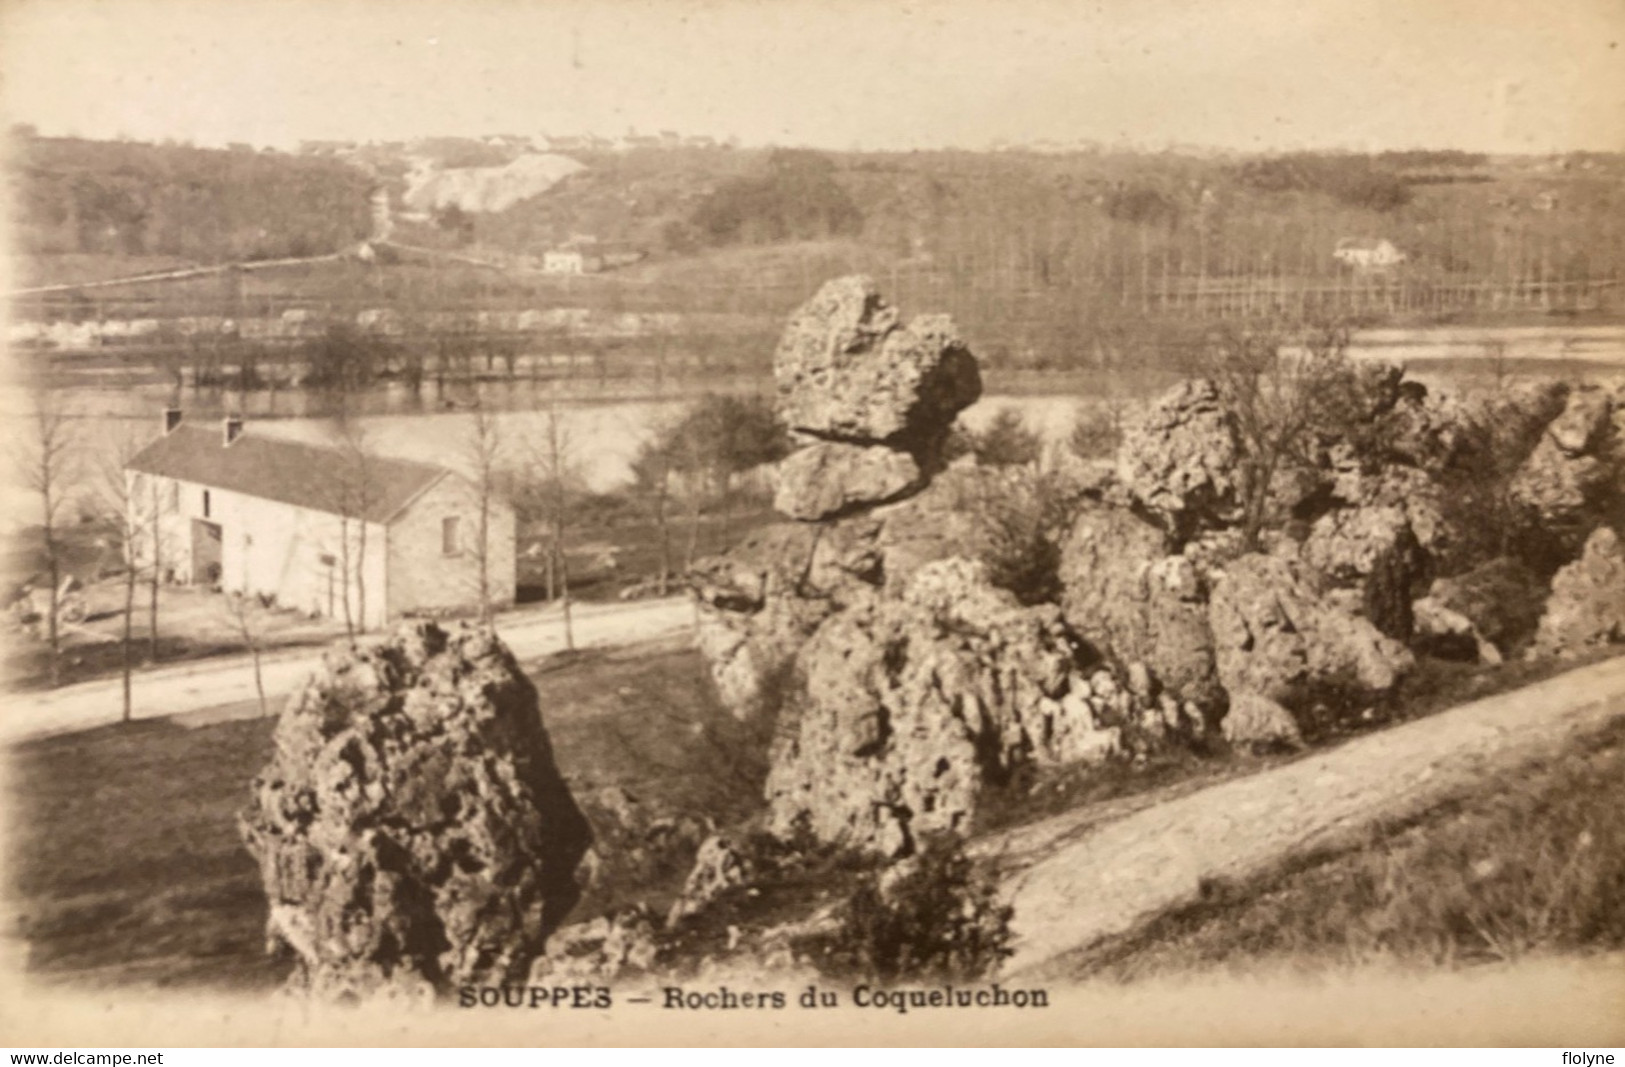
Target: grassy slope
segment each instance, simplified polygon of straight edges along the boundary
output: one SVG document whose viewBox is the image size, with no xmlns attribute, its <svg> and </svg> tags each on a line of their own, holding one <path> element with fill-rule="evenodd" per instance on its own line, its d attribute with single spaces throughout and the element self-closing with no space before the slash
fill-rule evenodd
<svg viewBox="0 0 1625 1067">
<path fill-rule="evenodd" d="M 1304 858 L 1253 882 L 1203 886 L 1206 899 L 1082 955 L 1075 961 L 1074 976 L 1136 980 L 1159 975 L 1224 970 L 1242 974 L 1273 971 L 1284 965 L 1306 970 L 1379 964 L 1431 967 L 1514 960 L 1532 953 L 1611 951 L 1625 946 L 1625 721 L 1575 740 L 1557 757 L 1529 768 L 1515 780 L 1484 782 L 1479 790 L 1405 825 L 1373 827 L 1360 848 Z"/>
<path fill-rule="evenodd" d="M 235 814 L 246 800 L 248 783 L 269 758 L 271 723 L 264 719 L 188 727 L 168 721 L 141 722 L 31 742 L 11 752 L 12 848 L 6 870 L 22 936 L 29 944 L 29 969 L 42 979 L 108 984 L 207 985 L 219 988 L 266 988 L 280 981 L 283 966 L 263 955 L 264 900 L 254 864 L 236 837 Z M 759 782 L 747 766 L 731 776 L 718 756 L 717 730 L 723 731 L 696 653 L 660 644 L 613 655 L 597 653 L 557 657 L 529 668 L 542 694 L 543 714 L 572 789 L 593 818 L 592 794 L 607 785 L 619 784 L 652 809 L 677 812 L 704 811 L 725 818 L 742 816 L 759 794 Z M 582 901 L 580 914 L 591 914 L 615 902 L 598 890 Z M 631 886 L 658 896 L 671 893 L 672 885 Z"/>
</svg>

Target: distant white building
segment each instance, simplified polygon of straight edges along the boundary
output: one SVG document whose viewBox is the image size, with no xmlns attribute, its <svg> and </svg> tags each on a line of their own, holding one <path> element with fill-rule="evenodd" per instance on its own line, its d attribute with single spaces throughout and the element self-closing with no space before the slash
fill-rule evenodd
<svg viewBox="0 0 1625 1067">
<path fill-rule="evenodd" d="M 1407 261 L 1407 256 L 1388 239 L 1344 238 L 1338 242 L 1333 255 L 1340 262 L 1358 271 L 1385 270 L 1399 265 Z"/>
<path fill-rule="evenodd" d="M 594 253 L 589 252 L 580 247 L 566 247 L 546 252 L 543 259 L 543 273 L 555 274 L 579 275 L 599 271 L 602 267 L 602 259 Z"/>
<path fill-rule="evenodd" d="M 559 247 L 546 252 L 543 258 L 543 272 L 550 274 L 586 274 L 633 264 L 644 258 L 645 252 L 618 244 L 602 243 L 591 237 L 578 235 Z"/>
</svg>

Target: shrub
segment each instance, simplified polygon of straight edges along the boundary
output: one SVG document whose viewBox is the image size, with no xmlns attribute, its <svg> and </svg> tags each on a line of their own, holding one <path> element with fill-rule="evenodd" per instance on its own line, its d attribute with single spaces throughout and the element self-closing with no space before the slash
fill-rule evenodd
<svg viewBox="0 0 1625 1067">
<path fill-rule="evenodd" d="M 1036 463 L 1042 454 L 1042 440 L 1039 434 L 1027 427 L 1019 411 L 1012 407 L 1004 407 L 998 411 L 986 429 L 979 432 L 967 431 L 968 444 L 980 465 L 999 467 L 1023 466 Z"/>
<path fill-rule="evenodd" d="M 927 838 L 914 858 L 888 870 L 866 873 L 842 909 L 839 928 L 800 946 L 827 972 L 837 976 L 864 975 L 889 983 L 901 980 L 968 980 L 983 976 L 1011 955 L 1009 923 L 1014 910 L 998 901 L 994 881 L 972 865 L 956 835 Z"/>
<path fill-rule="evenodd" d="M 1123 438 L 1123 413 L 1121 404 L 1108 403 L 1103 406 L 1080 406 L 1075 416 L 1073 428 L 1067 440 L 1068 449 L 1080 459 L 1091 460 L 1114 457 Z"/>
<path fill-rule="evenodd" d="M 1067 479 L 1055 474 L 1036 475 L 1022 472 L 1003 474 L 988 472 L 961 489 L 958 502 L 961 510 L 975 516 L 973 547 L 977 559 L 984 564 L 990 583 L 1013 593 L 1024 605 L 1057 601 L 1062 590 L 1059 575 L 1061 544 L 1079 505 L 1079 492 Z"/>
</svg>

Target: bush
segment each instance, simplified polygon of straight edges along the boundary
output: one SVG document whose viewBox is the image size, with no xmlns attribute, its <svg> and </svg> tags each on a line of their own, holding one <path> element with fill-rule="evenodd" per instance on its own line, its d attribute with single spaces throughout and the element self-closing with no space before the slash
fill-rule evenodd
<svg viewBox="0 0 1625 1067">
<path fill-rule="evenodd" d="M 982 977 L 1011 955 L 1009 923 L 1014 910 L 998 902 L 994 880 L 974 868 L 956 835 L 927 838 L 916 856 L 890 869 L 864 875 L 842 910 L 839 929 L 800 945 L 829 973 L 836 976 L 862 975 L 890 983 L 900 980 L 970 980 Z"/>
<path fill-rule="evenodd" d="M 1108 404 L 1104 406 L 1079 407 L 1067 443 L 1069 450 L 1080 459 L 1090 460 L 1114 458 L 1123 437 L 1123 412 L 1120 404 Z"/>
<path fill-rule="evenodd" d="M 1020 413 L 1014 407 L 1004 407 L 997 412 L 988 427 L 980 432 L 966 431 L 969 447 L 980 465 L 998 467 L 1026 466 L 1037 462 L 1042 452 L 1042 440 L 1039 434 L 1027 427 Z"/>
<path fill-rule="evenodd" d="M 975 516 L 972 546 L 976 558 L 985 566 L 989 582 L 1012 593 L 1025 605 L 1058 601 L 1061 590 L 1059 574 L 1061 543 L 1079 506 L 1079 490 L 1061 475 L 1014 472 L 1007 474 L 987 473 L 964 486 L 958 495 L 959 510 Z"/>
</svg>

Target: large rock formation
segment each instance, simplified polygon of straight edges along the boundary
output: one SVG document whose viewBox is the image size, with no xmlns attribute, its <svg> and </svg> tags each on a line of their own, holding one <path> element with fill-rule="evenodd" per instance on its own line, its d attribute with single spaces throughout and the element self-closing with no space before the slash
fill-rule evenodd
<svg viewBox="0 0 1625 1067">
<path fill-rule="evenodd" d="M 1594 387 L 1571 392 L 1561 413 L 1547 425 L 1537 445 L 1517 473 L 1510 487 L 1513 500 L 1526 509 L 1544 538 L 1553 542 L 1557 560 L 1572 559 L 1598 523 L 1616 518 L 1625 493 L 1621 480 L 1625 473 L 1625 459 L 1613 423 L 1615 403 L 1607 391 Z"/>
<path fill-rule="evenodd" d="M 956 415 L 979 397 L 981 385 L 976 363 L 947 316 L 927 316 L 904 325 L 897 310 L 885 305 L 873 280 L 862 276 L 847 276 L 827 283 L 792 315 L 773 359 L 783 421 L 792 429 L 823 439 L 867 444 L 880 443 L 911 449 L 941 441 Z"/>
<path fill-rule="evenodd" d="M 1273 700 L 1300 716 L 1300 725 L 1319 725 L 1317 706 L 1366 702 L 1389 691 L 1413 665 L 1414 659 L 1403 644 L 1382 634 L 1370 621 L 1348 610 L 1323 586 L 1323 577 L 1312 567 L 1286 553 L 1267 555 L 1252 553 L 1231 561 L 1214 580 L 1209 609 L 1217 674 L 1233 702 L 1238 694 L 1249 693 Z"/>
<path fill-rule="evenodd" d="M 1165 692 L 1180 702 L 1214 710 L 1222 706 L 1207 617 L 1207 583 L 1202 567 L 1183 554 L 1171 552 L 1168 536 L 1127 508 L 1103 504 L 1085 507 L 1078 515 L 1062 550 L 1060 576 L 1063 586 L 1062 606 L 1066 619 L 1087 642 L 1126 672 L 1134 664 L 1142 664 Z"/>
<path fill-rule="evenodd" d="M 817 521 L 895 499 L 920 488 L 941 463 L 941 451 L 955 416 L 980 396 L 981 384 L 976 363 L 947 316 L 927 316 L 904 325 L 897 311 L 884 303 L 873 281 L 858 275 L 833 280 L 793 314 L 773 358 L 781 418 L 793 432 L 812 443 L 783 461 L 775 507 L 797 520 Z"/>
<path fill-rule="evenodd" d="M 865 608 L 838 613 L 818 629 L 796 660 L 803 683 L 784 709 L 767 787 L 770 830 L 786 839 L 808 832 L 817 840 L 891 856 L 908 854 L 921 834 L 937 831 L 969 832 L 984 786 L 1005 784 L 1027 768 L 1101 759 L 1182 726 L 1176 706 L 1151 702 L 1131 692 L 1106 670 L 1088 678 L 1088 658 L 1053 606 L 1028 609 L 988 583 L 978 564 L 949 558 L 920 568 L 898 596 L 875 596 Z"/>
<path fill-rule="evenodd" d="M 1580 557 L 1557 572 L 1553 580 L 1551 595 L 1537 629 L 1534 648 L 1537 655 L 1574 655 L 1603 645 L 1625 642 L 1625 547 L 1614 529 L 1603 525 L 1591 533 Z"/>
<path fill-rule="evenodd" d="M 1199 377 L 1179 383 L 1153 402 L 1141 417 L 1127 426 L 1117 456 L 1117 476 L 1125 488 L 1148 513 L 1155 516 L 1181 538 L 1199 529 L 1231 525 L 1240 518 L 1240 484 L 1237 468 L 1240 451 L 1239 432 L 1233 412 L 1228 408 L 1217 385 Z"/>
<path fill-rule="evenodd" d="M 323 1000 L 440 992 L 456 985 L 522 982 L 548 935 L 578 898 L 573 871 L 590 843 L 590 831 L 554 763 L 534 688 L 505 647 L 488 631 L 418 623 L 404 626 L 378 647 L 333 654 L 288 703 L 276 728 L 274 758 L 253 782 L 251 802 L 240 819 L 244 840 L 259 863 L 269 906 L 268 941 L 291 950 L 299 963 L 293 983 Z"/>
<path fill-rule="evenodd" d="M 1026 475 L 989 469 L 941 467 L 940 454 L 955 415 L 980 391 L 976 365 L 945 318 L 932 317 L 905 327 L 864 278 L 831 281 L 793 317 L 775 358 L 782 418 L 809 442 L 782 465 L 776 505 L 795 521 L 762 531 L 695 573 L 703 648 L 724 701 L 739 715 L 777 715 L 777 741 L 767 786 L 769 829 L 784 839 L 803 837 L 893 857 L 910 852 L 922 832 L 968 831 L 985 789 L 1010 783 L 1036 767 L 1136 752 L 1171 732 L 1194 731 L 1177 698 L 1146 680 L 1135 689 L 1066 625 L 1055 605 L 1023 606 L 980 560 L 1001 558 L 993 542 L 1010 531 L 986 519 L 1014 499 L 1038 501 L 1038 487 L 1015 484 Z"/>
</svg>

